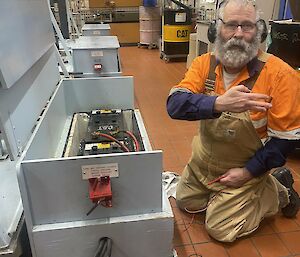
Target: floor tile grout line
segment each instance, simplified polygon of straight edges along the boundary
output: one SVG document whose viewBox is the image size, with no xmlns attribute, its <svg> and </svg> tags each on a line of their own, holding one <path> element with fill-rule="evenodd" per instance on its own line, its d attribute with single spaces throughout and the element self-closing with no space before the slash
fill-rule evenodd
<svg viewBox="0 0 300 257">
<path fill-rule="evenodd" d="M 177 245 L 173 245 L 174 248 L 179 247 L 191 246 L 195 245 L 191 243 L 192 244 L 185 244 Z"/>
<path fill-rule="evenodd" d="M 277 234 L 285 234 L 297 232 L 300 232 L 300 228 L 296 230 L 286 231 L 280 231 L 282 232 L 275 231 L 272 233 L 267 233 L 259 235 L 253 235 L 250 237 L 254 237 L 254 238 L 268 235 Z"/>
<path fill-rule="evenodd" d="M 280 234 L 284 234 L 282 233 L 277 233 L 277 236 L 282 243 L 290 253 L 292 256 L 294 255 L 290 250 L 289 248 L 280 236 Z"/>
<path fill-rule="evenodd" d="M 208 242 L 194 243 L 193 246 L 196 253 L 197 254 L 195 247 L 195 245 L 202 245 L 210 243 L 216 243 L 213 241 L 208 241 Z M 231 257 L 227 251 L 228 250 L 224 247 L 224 243 L 221 243 L 223 248 L 225 251 L 228 257 Z M 204 255 L 203 257 L 205 257 Z"/>
<path fill-rule="evenodd" d="M 274 234 L 276 235 L 276 236 L 282 243 L 286 248 L 290 254 L 289 256 L 285 256 L 288 257 L 290 256 L 293 255 L 290 250 L 285 243 L 281 238 L 279 235 L 279 233 Z"/>
<path fill-rule="evenodd" d="M 179 232 L 178 235 L 180 233 L 181 235 L 181 232 L 185 233 L 183 232 L 187 232 L 188 237 L 190 241 L 190 244 L 182 244 L 182 246 L 189 245 L 193 245 L 193 243 L 189 234 L 187 230 L 181 231 L 179 230 L 177 231 Z M 186 224 L 184 223 L 182 224 L 178 224 L 176 225 L 182 226 L 183 225 L 186 230 Z M 174 247 L 176 247 L 175 244 Z"/>
<path fill-rule="evenodd" d="M 296 220 L 294 220 L 294 222 L 297 226 L 298 228 L 294 230 L 284 231 L 274 231 L 277 233 L 284 233 L 295 232 L 299 232 L 300 231 L 300 227 Z"/>
<path fill-rule="evenodd" d="M 228 249 L 227 248 L 223 246 L 223 249 L 224 247 L 226 254 L 229 256 L 227 257 L 231 257 L 229 251 L 228 253 Z"/>
<path fill-rule="evenodd" d="M 196 251 L 194 247 L 194 243 L 193 242 L 188 229 L 187 227 L 184 219 L 182 219 L 184 223 L 184 225 L 186 230 L 182 231 L 187 233 L 192 246 L 193 246 L 193 249 Z M 208 240 L 207 244 L 209 242 Z"/>
<path fill-rule="evenodd" d="M 253 240 L 254 239 L 250 237 L 249 239 L 250 239 L 252 245 L 256 251 L 259 256 L 259 257 L 263 257 L 262 256 L 259 250 Z"/>
</svg>

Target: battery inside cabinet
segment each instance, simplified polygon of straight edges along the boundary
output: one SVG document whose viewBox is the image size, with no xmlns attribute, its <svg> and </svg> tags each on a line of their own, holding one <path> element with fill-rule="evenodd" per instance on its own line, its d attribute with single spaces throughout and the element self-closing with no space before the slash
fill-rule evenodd
<svg viewBox="0 0 300 257">
<path fill-rule="evenodd" d="M 115 153 L 143 151 L 145 150 L 142 142 L 140 132 L 136 130 L 133 131 L 133 123 L 136 123 L 133 110 L 111 109 L 100 109 L 98 110 L 93 110 L 89 112 L 75 113 L 73 117 L 71 126 L 65 148 L 64 157 L 75 156 L 82 156 L 100 154 L 106 154 Z"/>
</svg>

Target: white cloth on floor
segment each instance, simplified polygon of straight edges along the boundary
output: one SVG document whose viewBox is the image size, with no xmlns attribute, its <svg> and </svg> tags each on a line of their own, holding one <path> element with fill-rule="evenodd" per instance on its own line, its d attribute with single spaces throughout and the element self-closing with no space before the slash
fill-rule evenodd
<svg viewBox="0 0 300 257">
<path fill-rule="evenodd" d="M 180 178 L 180 177 L 177 173 L 173 172 L 172 172 L 167 171 L 162 173 L 162 183 L 163 187 L 167 194 L 168 198 L 172 196 L 173 197 L 176 199 L 176 187 Z"/>
<path fill-rule="evenodd" d="M 175 249 L 173 249 L 173 257 L 178 257 L 177 253 Z"/>
</svg>

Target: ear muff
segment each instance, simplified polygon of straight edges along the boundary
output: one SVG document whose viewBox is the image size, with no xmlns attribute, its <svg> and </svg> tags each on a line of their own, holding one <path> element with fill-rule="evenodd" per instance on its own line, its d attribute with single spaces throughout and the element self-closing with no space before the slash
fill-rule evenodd
<svg viewBox="0 0 300 257">
<path fill-rule="evenodd" d="M 216 39 L 217 35 L 217 21 L 215 20 L 213 20 L 210 24 L 208 28 L 207 36 L 209 41 L 209 42 L 214 43 Z M 217 0 L 216 6 L 218 11 L 222 6 L 223 5 L 228 1 L 226 0 L 224 0 L 220 2 Z"/>
<path fill-rule="evenodd" d="M 262 43 L 266 40 L 268 33 L 268 29 L 266 23 L 263 19 L 259 19 L 257 22 L 258 27 L 259 26 L 262 26 L 261 42 Z"/>
<path fill-rule="evenodd" d="M 209 42 L 214 43 L 216 39 L 217 33 L 217 24 L 216 20 L 213 20 L 210 24 L 208 28 L 207 35 Z"/>
</svg>

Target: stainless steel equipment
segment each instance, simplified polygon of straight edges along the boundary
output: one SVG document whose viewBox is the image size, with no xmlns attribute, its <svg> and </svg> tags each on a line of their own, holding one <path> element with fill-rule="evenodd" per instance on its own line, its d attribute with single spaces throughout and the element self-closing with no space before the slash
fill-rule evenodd
<svg viewBox="0 0 300 257">
<path fill-rule="evenodd" d="M 116 76 L 121 75 L 121 68 L 118 50 L 120 46 L 118 40 L 117 36 L 82 36 L 75 40 L 75 41 L 71 46 L 73 54 L 73 71 L 80 76 Z"/>
<path fill-rule="evenodd" d="M 82 28 L 82 32 L 83 36 L 109 36 L 110 34 L 110 25 L 108 24 L 84 24 Z"/>
</svg>

